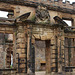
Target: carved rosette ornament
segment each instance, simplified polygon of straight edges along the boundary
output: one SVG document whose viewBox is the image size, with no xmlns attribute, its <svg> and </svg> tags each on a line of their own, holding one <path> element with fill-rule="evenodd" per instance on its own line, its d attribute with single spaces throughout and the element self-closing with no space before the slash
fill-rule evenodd
<svg viewBox="0 0 75 75">
<path fill-rule="evenodd" d="M 48 11 L 46 7 L 41 5 L 37 7 L 39 8 L 36 9 L 36 23 L 44 23 L 42 24 L 46 23 L 50 23 L 50 16 Z"/>
</svg>

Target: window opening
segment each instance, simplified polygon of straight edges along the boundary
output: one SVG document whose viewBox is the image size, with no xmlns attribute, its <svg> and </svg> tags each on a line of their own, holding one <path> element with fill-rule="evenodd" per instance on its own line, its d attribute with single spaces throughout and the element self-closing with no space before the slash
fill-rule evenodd
<svg viewBox="0 0 75 75">
<path fill-rule="evenodd" d="M 8 34 L 0 33 L 0 55 L 1 53 L 0 57 L 1 61 L 0 63 L 0 67 L 7 68 L 12 68 L 13 66 L 13 34 Z"/>
<path fill-rule="evenodd" d="M 8 16 L 8 12 L 4 11 L 0 11 L 0 17 L 8 18 L 7 14 Z"/>
<path fill-rule="evenodd" d="M 5 38 L 6 50 L 6 67 L 8 68 L 12 68 L 13 64 L 13 34 L 5 34 Z"/>
<path fill-rule="evenodd" d="M 72 21 L 70 20 L 62 20 L 64 21 L 69 25 L 67 26 L 72 26 Z"/>
</svg>

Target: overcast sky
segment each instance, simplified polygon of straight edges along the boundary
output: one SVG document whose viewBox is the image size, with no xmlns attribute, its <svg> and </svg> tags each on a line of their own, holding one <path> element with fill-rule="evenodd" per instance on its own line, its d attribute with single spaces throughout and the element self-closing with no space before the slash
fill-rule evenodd
<svg viewBox="0 0 75 75">
<path fill-rule="evenodd" d="M 6 12 L 0 11 L 0 17 L 6 17 L 7 19 L 8 12 Z M 66 0 L 67 1 L 70 1 L 70 3 L 75 2 L 75 0 Z M 71 25 L 71 22 L 67 21 L 68 24 Z M 64 3 L 65 1 L 65 0 L 63 0 Z"/>
<path fill-rule="evenodd" d="M 75 0 L 66 0 L 66 1 L 70 1 L 70 3 L 75 2 Z M 63 0 L 64 1 L 65 3 L 65 0 Z"/>
</svg>

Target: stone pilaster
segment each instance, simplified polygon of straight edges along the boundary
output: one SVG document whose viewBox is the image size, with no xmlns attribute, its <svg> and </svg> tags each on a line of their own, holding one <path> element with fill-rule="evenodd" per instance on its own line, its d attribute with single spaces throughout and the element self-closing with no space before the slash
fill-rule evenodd
<svg viewBox="0 0 75 75">
<path fill-rule="evenodd" d="M 51 72 L 57 72 L 57 65 L 58 67 L 57 60 L 58 62 L 57 58 L 58 60 L 57 55 L 58 54 L 57 47 L 57 40 L 55 36 L 55 34 L 51 39 L 51 46 L 52 44 L 51 49 L 51 70 L 52 68 Z"/>
<path fill-rule="evenodd" d="M 26 61 L 27 63 L 26 58 L 26 51 L 25 47 L 26 45 L 25 38 L 24 27 L 22 23 L 17 23 L 17 33 L 16 46 L 17 44 L 16 53 L 16 60 L 17 68 L 17 72 L 22 73 L 26 73 L 27 72 L 26 69 L 27 71 L 26 66 L 27 68 Z"/>
<path fill-rule="evenodd" d="M 61 28 L 59 29 L 58 27 L 58 72 L 63 72 L 63 70 L 62 70 L 64 66 L 64 32 Z"/>
<path fill-rule="evenodd" d="M 46 51 L 45 49 L 46 55 L 46 74 L 50 74 L 51 70 L 51 63 L 50 65 L 51 59 L 51 55 L 50 44 L 50 40 L 46 40 Z"/>
</svg>

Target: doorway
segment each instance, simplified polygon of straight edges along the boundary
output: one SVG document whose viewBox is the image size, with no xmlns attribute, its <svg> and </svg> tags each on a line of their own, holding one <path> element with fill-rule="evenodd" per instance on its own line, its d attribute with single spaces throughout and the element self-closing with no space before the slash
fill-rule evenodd
<svg viewBox="0 0 75 75">
<path fill-rule="evenodd" d="M 45 75 L 46 71 L 48 74 L 50 71 L 50 40 L 43 40 L 45 41 L 39 40 L 35 40 L 35 71 L 36 75 L 39 75 L 37 74 L 41 75 Z"/>
</svg>

